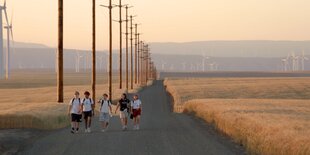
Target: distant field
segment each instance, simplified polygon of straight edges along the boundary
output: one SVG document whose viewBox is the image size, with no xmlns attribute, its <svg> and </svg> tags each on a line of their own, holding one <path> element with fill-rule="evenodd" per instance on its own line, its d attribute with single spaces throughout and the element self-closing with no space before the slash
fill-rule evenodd
<svg viewBox="0 0 310 155">
<path fill-rule="evenodd" d="M 56 97 L 55 74 L 47 72 L 35 72 L 31 71 L 29 72 L 21 72 L 13 73 L 12 78 L 8 81 L 0 80 L 0 128 L 27 128 L 50 129 L 60 128 L 68 125 L 69 121 L 69 117 L 67 115 L 67 106 L 70 99 L 72 99 L 74 91 L 80 91 L 82 97 L 83 92 L 87 90 L 91 92 L 90 77 L 84 73 L 77 74 L 73 73 L 69 73 L 65 76 L 64 99 L 64 104 L 60 104 L 56 103 Z M 106 76 L 103 73 L 101 78 L 99 78 L 96 92 L 97 100 L 101 97 L 103 93 L 108 93 L 108 88 Z M 114 76 L 113 83 L 113 100 L 120 98 L 121 94 L 127 90 L 124 89 L 119 89 L 118 86 L 119 86 L 117 76 Z M 135 89 L 129 92 L 135 92 L 139 89 L 139 85 L 134 85 Z"/>
<path fill-rule="evenodd" d="M 165 80 L 165 84 L 168 90 L 174 97 L 175 94 L 175 104 L 181 104 L 192 99 L 218 98 L 229 99 L 246 99 L 250 98 L 259 99 L 310 99 L 310 78 L 304 78 L 187 78 L 171 79 Z"/>
<path fill-rule="evenodd" d="M 217 128 L 238 142 L 244 145 L 252 154 L 289 155 L 293 154 L 302 155 L 310 154 L 310 78 L 306 77 L 295 78 L 281 77 L 267 78 L 168 78 L 164 81 L 167 90 L 172 96 L 174 100 L 173 105 L 174 111 L 192 113 L 210 123 L 214 123 Z"/>
<path fill-rule="evenodd" d="M 14 71 L 11 76 L 10 80 L 0 80 L 0 89 L 4 89 L 3 88 L 7 89 L 24 88 L 35 88 L 42 87 L 55 86 L 56 84 L 56 73 L 52 71 L 45 70 L 37 71 L 30 70 L 26 70 L 24 71 Z M 77 73 L 70 71 L 65 71 L 64 76 L 64 83 L 66 86 L 81 85 L 90 85 L 91 81 L 91 73 L 89 72 L 85 72 Z M 97 83 L 100 84 L 104 84 L 108 82 L 108 74 L 104 73 L 97 73 Z M 114 74 L 113 78 L 113 82 L 118 82 L 118 76 Z M 124 79 L 125 81 L 125 76 Z"/>
<path fill-rule="evenodd" d="M 215 71 L 211 72 L 210 71 L 206 72 L 160 72 L 159 76 L 160 76 L 161 79 L 168 78 L 227 78 L 231 77 L 240 78 L 247 78 L 254 77 L 252 78 L 265 77 L 310 77 L 310 71 L 300 72 L 272 72 L 246 71 Z"/>
</svg>

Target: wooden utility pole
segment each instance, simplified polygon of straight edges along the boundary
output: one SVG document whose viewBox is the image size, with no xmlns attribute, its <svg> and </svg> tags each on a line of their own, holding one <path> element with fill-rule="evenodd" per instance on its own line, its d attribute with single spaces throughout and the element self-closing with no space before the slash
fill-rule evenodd
<svg viewBox="0 0 310 155">
<path fill-rule="evenodd" d="M 140 76 L 139 74 L 140 78 L 139 76 L 140 80 L 140 84 L 143 84 L 143 77 L 144 67 L 143 69 L 144 64 L 143 66 L 144 60 L 143 62 L 144 56 L 144 44 L 142 40 L 141 42 L 140 55 L 139 59 L 140 57 Z"/>
<path fill-rule="evenodd" d="M 63 0 L 58 0 L 58 56 L 58 61 L 57 78 L 57 101 L 58 103 L 62 103 L 64 98 L 63 81 Z"/>
<path fill-rule="evenodd" d="M 92 89 L 92 96 L 93 100 L 96 100 L 96 0 L 93 0 L 92 7 L 92 83 L 91 81 Z"/>
<path fill-rule="evenodd" d="M 131 59 L 131 89 L 133 89 L 133 25 L 132 24 L 133 18 L 132 14 L 130 17 L 130 26 L 131 24 L 130 28 L 131 38 L 130 37 L 131 43 L 131 57 L 130 55 Z"/>
<path fill-rule="evenodd" d="M 122 78 L 123 80 L 122 73 L 123 73 L 122 70 L 122 21 L 123 23 L 122 18 L 122 6 L 123 8 L 121 1 L 123 0 L 119 0 L 119 15 L 120 31 L 120 45 L 119 60 L 119 89 L 122 89 Z"/>
<path fill-rule="evenodd" d="M 125 32 L 126 36 L 126 88 L 128 91 L 129 85 L 129 74 L 128 76 L 129 71 L 127 70 L 129 70 L 128 66 L 129 68 L 128 61 L 129 61 L 128 58 L 128 50 L 129 52 L 128 47 L 128 33 L 129 35 L 128 30 L 128 10 L 129 8 L 126 4 L 125 10 L 126 8 L 126 34 Z"/>
<path fill-rule="evenodd" d="M 139 39 L 140 33 L 138 33 L 137 42 L 138 43 L 137 46 L 137 50 L 138 54 L 137 59 L 138 63 L 137 61 L 138 66 L 137 68 L 138 74 L 137 72 L 138 76 L 138 82 L 140 85 L 140 80 L 141 82 L 140 77 L 140 37 Z"/>
<path fill-rule="evenodd" d="M 109 95 L 111 102 L 112 100 L 112 4 L 111 0 L 109 0 L 109 8 L 108 6 L 109 10 Z"/>
<path fill-rule="evenodd" d="M 146 59 L 145 57 L 146 61 L 146 67 L 145 80 L 147 81 L 145 81 L 147 85 L 148 79 L 148 73 L 149 69 L 148 71 L 149 67 L 149 51 L 148 46 L 147 44 L 145 49 L 146 51 Z"/>
<path fill-rule="evenodd" d="M 108 6 L 102 5 L 99 6 L 105 7 L 109 9 L 109 67 L 108 65 L 109 71 L 108 70 L 109 74 L 109 81 L 108 79 L 109 87 L 109 95 L 111 102 L 113 98 L 112 93 L 112 71 L 113 73 L 112 68 L 112 55 L 113 57 L 112 52 L 112 11 L 113 5 L 112 7 L 112 2 L 113 1 L 109 0 L 109 4 Z"/>
<path fill-rule="evenodd" d="M 135 24 L 135 84 L 137 84 L 137 77 L 138 79 L 137 70 L 137 51 L 138 53 L 137 48 L 137 32 L 138 34 L 137 29 L 138 24 Z"/>
</svg>

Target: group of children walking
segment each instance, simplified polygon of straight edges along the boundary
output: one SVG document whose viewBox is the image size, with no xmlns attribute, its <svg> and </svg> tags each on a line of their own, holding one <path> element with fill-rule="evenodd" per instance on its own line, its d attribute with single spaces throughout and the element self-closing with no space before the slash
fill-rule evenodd
<svg viewBox="0 0 310 155">
<path fill-rule="evenodd" d="M 78 133 L 80 127 L 79 125 L 82 120 L 83 116 L 85 123 L 85 132 L 90 134 L 91 130 L 91 125 L 92 119 L 95 115 L 95 105 L 94 100 L 90 98 L 90 94 L 87 90 L 84 94 L 84 98 L 82 100 L 78 91 L 75 91 L 74 98 L 70 101 L 68 110 L 68 114 L 71 118 L 71 133 Z M 142 104 L 138 97 L 138 95 L 134 95 L 132 102 L 127 98 L 127 94 L 122 94 L 122 96 L 118 103 L 116 108 L 114 112 L 116 114 L 119 109 L 120 111 L 120 117 L 122 125 L 122 130 L 127 130 L 128 120 L 129 116 L 133 120 L 134 124 L 134 130 L 139 130 L 140 119 L 142 108 Z M 97 102 L 99 105 L 99 121 L 101 122 L 102 130 L 100 131 L 104 132 L 108 129 L 110 117 L 112 117 L 112 103 L 107 94 L 103 94 L 103 97 Z"/>
</svg>

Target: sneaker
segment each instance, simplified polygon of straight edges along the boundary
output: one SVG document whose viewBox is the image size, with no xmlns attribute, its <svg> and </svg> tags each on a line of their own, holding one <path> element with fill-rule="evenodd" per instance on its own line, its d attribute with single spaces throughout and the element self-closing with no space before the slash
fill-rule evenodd
<svg viewBox="0 0 310 155">
<path fill-rule="evenodd" d="M 85 129 L 85 133 L 88 133 L 88 129 Z"/>
<path fill-rule="evenodd" d="M 91 133 L 91 129 L 89 127 L 88 129 L 88 133 Z"/>
<path fill-rule="evenodd" d="M 137 129 L 135 124 L 133 127 L 133 130 L 136 130 Z"/>
<path fill-rule="evenodd" d="M 75 133 L 78 133 L 80 131 L 76 130 Z"/>
<path fill-rule="evenodd" d="M 69 131 L 73 134 L 75 133 L 74 130 Z"/>
<path fill-rule="evenodd" d="M 102 128 L 101 132 L 105 132 L 104 128 L 103 130 Z"/>
<path fill-rule="evenodd" d="M 125 125 L 124 127 L 123 125 L 122 130 L 125 131 L 126 129 Z"/>
<path fill-rule="evenodd" d="M 140 129 L 138 124 L 136 127 L 136 130 L 139 130 Z"/>
</svg>

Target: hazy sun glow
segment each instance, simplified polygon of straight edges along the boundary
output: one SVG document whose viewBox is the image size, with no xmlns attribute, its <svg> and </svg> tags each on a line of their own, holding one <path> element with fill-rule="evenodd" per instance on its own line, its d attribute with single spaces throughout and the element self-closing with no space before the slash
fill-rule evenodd
<svg viewBox="0 0 310 155">
<path fill-rule="evenodd" d="M 155 0 L 123 0 L 123 2 L 136 6 L 130 10 L 130 14 L 138 15 L 136 22 L 142 23 L 139 29 L 143 34 L 143 39 L 152 42 L 179 42 L 203 40 L 273 40 L 309 40 L 310 14 L 309 10 L 310 0 Z M 8 0 L 8 12 L 10 17 L 13 11 L 14 36 L 16 41 L 43 43 L 50 46 L 55 46 L 57 39 L 57 0 Z M 64 44 L 65 48 L 91 49 L 91 0 L 64 0 L 65 18 L 65 39 Z M 107 49 L 108 43 L 108 10 L 99 6 L 99 4 L 107 4 L 109 0 L 97 0 L 97 41 L 98 49 Z M 118 48 L 119 32 L 119 28 L 118 23 L 114 23 L 114 48 Z M 114 19 L 118 19 L 118 8 L 114 8 Z M 112 0 L 117 4 L 119 0 Z"/>
</svg>

